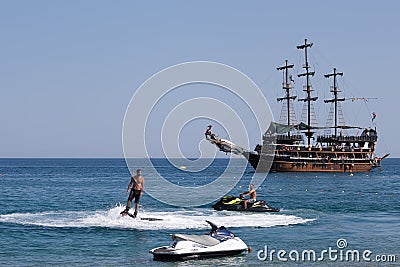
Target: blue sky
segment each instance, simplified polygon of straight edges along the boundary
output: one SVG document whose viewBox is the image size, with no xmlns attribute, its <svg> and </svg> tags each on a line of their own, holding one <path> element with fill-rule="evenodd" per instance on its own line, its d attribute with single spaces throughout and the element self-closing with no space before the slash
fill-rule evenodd
<svg viewBox="0 0 400 267">
<path fill-rule="evenodd" d="M 287 58 L 296 62 L 300 54 L 295 47 L 308 38 L 313 44 L 311 62 L 321 76 L 336 67 L 343 72 L 346 96 L 378 97 L 365 112 L 359 107 L 349 109 L 350 117 L 369 124 L 369 114 L 364 118 L 360 114 L 376 111 L 379 136 L 378 153 L 392 152 L 392 156 L 400 157 L 400 144 L 397 140 L 397 116 L 400 96 L 396 79 L 400 57 L 398 47 L 400 39 L 398 13 L 400 6 L 399 1 L 336 1 L 326 5 L 324 1 L 201 1 L 197 2 L 181 1 L 39 1 L 0 1 L 0 119 L 2 127 L 0 142 L 0 157 L 122 157 L 122 126 L 125 111 L 134 92 L 151 75 L 171 65 L 194 60 L 209 60 L 227 64 L 245 73 L 260 87 L 271 105 L 275 118 L 279 117 L 279 108 L 274 99 L 280 95 L 281 76 L 275 69 Z M 182 140 L 186 156 L 196 156 L 198 141 L 192 154 L 190 146 L 204 135 L 195 126 L 192 131 L 189 126 L 182 132 L 192 137 Z M 326 97 L 329 83 L 321 78 L 313 84 L 321 98 Z M 154 148 L 154 156 L 160 156 L 161 152 Z M 252 139 L 251 146 L 260 140 Z"/>
</svg>

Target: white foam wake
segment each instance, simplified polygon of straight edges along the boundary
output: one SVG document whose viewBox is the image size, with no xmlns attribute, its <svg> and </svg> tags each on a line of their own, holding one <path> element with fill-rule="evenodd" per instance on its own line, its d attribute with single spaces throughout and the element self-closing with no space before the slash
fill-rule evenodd
<svg viewBox="0 0 400 267">
<path fill-rule="evenodd" d="M 209 227 L 204 220 L 209 220 L 218 225 L 223 225 L 227 227 L 264 227 L 283 226 L 307 223 L 316 219 L 306 219 L 292 215 L 281 214 L 277 213 L 247 213 L 216 211 L 204 209 L 203 210 L 181 211 L 168 212 L 140 211 L 138 218 L 155 218 L 163 220 L 152 221 L 133 219 L 128 216 L 123 217 L 119 214 L 123 207 L 117 206 L 108 210 L 102 210 L 86 212 L 82 211 L 71 211 L 28 213 L 17 213 L 0 215 L 0 222 L 4 222 L 28 225 L 34 225 L 48 227 L 97 227 L 120 228 L 131 228 L 145 230 L 174 229 L 208 229 Z"/>
</svg>

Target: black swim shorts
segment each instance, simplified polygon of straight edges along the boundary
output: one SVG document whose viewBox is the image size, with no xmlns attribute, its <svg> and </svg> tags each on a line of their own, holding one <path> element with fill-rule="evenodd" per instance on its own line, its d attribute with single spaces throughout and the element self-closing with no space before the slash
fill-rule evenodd
<svg viewBox="0 0 400 267">
<path fill-rule="evenodd" d="M 131 201 L 133 200 L 133 198 L 136 200 L 133 202 L 138 203 L 139 203 L 141 190 L 136 190 L 132 189 L 130 192 L 130 194 L 128 199 Z"/>
</svg>

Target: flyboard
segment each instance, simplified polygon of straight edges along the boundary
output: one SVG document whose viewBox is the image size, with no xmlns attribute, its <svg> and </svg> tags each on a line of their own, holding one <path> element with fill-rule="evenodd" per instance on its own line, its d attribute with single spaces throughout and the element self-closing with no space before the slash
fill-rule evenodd
<svg viewBox="0 0 400 267">
<path fill-rule="evenodd" d="M 126 216 L 127 215 L 134 219 L 140 220 L 151 221 L 161 221 L 163 220 L 159 218 L 145 217 L 138 217 L 133 214 L 132 214 L 128 211 L 124 210 L 120 213 L 122 217 Z"/>
</svg>

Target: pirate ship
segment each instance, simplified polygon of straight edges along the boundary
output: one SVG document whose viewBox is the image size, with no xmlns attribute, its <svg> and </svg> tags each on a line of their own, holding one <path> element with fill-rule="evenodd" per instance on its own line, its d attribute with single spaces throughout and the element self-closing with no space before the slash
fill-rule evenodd
<svg viewBox="0 0 400 267">
<path fill-rule="evenodd" d="M 297 97 L 291 93 L 294 81 L 288 71 L 295 66 L 286 60 L 284 65 L 276 69 L 283 72 L 283 77 L 282 87 L 285 92 L 284 96 L 276 99 L 283 104 L 281 118 L 280 123 L 272 122 L 262 138 L 263 143 L 257 145 L 253 151 L 246 150 L 225 139 L 218 139 L 211 131 L 211 127 L 207 128 L 206 138 L 223 152 L 243 155 L 257 172 L 367 172 L 376 167 L 380 167 L 380 162 L 390 154 L 387 154 L 381 158 L 375 156 L 376 145 L 378 138 L 376 127 L 370 127 L 350 126 L 345 124 L 340 103 L 347 100 L 369 100 L 366 98 L 348 99 L 339 96 L 341 91 L 338 86 L 337 77 L 342 76 L 344 72 L 339 72 L 334 67 L 332 73 L 325 74 L 324 78 L 333 78 L 333 85 L 330 91 L 334 96 L 330 99 L 325 99 L 324 103 L 331 104 L 331 110 L 326 127 L 317 126 L 313 120 L 313 102 L 317 101 L 319 97 L 313 96 L 313 90 L 310 79 L 316 74 L 311 69 L 308 59 L 308 50 L 314 45 L 305 39 L 304 44 L 297 46 L 298 50 L 304 50 L 304 58 L 305 62 L 303 66 L 304 72 L 296 76 L 306 79 L 303 88 L 306 97 L 297 100 L 304 103 L 305 111 L 305 122 L 296 123 L 295 115 L 293 106 Z M 377 115 L 372 113 L 372 123 Z M 350 134 L 346 132 L 359 132 L 355 134 Z"/>
</svg>

